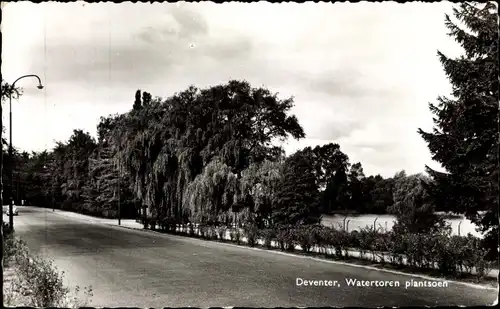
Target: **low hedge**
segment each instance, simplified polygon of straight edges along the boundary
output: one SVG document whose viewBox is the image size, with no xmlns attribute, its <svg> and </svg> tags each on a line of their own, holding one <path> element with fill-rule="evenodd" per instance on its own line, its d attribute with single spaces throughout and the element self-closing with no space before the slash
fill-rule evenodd
<svg viewBox="0 0 500 309">
<path fill-rule="evenodd" d="M 198 225 L 198 234 L 193 224 L 189 224 L 180 230 L 189 230 L 188 236 L 198 236 L 205 239 L 216 240 L 226 240 L 226 231 L 229 231 L 229 240 L 241 245 L 245 236 L 245 243 L 250 246 L 256 246 L 261 242 L 263 247 L 270 249 L 276 247 L 283 251 L 291 252 L 299 247 L 302 252 L 322 254 L 326 257 L 333 257 L 339 259 L 350 258 L 349 251 L 354 250 L 359 251 L 361 258 L 368 259 L 382 264 L 387 263 L 403 267 L 407 266 L 423 269 L 438 269 L 441 274 L 453 276 L 471 275 L 475 269 L 477 280 L 484 278 L 489 272 L 493 264 L 485 260 L 486 250 L 481 248 L 480 239 L 471 235 L 465 236 L 452 236 L 442 233 L 405 234 L 401 235 L 396 234 L 392 231 L 384 233 L 369 227 L 356 231 L 348 232 L 342 229 L 337 229 L 320 225 L 288 226 L 280 226 L 272 228 L 259 229 L 253 224 L 244 225 L 242 229 L 213 224 L 209 225 L 203 224 Z"/>
</svg>

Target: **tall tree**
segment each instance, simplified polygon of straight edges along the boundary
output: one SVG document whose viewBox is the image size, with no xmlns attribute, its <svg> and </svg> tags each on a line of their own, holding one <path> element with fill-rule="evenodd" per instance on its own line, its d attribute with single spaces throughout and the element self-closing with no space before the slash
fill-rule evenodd
<svg viewBox="0 0 500 309">
<path fill-rule="evenodd" d="M 311 159 L 314 165 L 314 174 L 315 174 L 318 187 L 321 191 L 325 190 L 328 182 L 339 170 L 343 169 L 347 170 L 349 166 L 349 159 L 347 155 L 340 150 L 340 146 L 335 143 L 331 143 L 320 146 L 317 146 L 313 148 L 309 147 L 304 148 L 302 151 L 311 156 Z"/>
<path fill-rule="evenodd" d="M 349 194 L 350 199 L 349 200 L 348 209 L 358 212 L 363 212 L 364 201 L 363 194 L 363 185 L 365 178 L 364 172 L 361 163 L 358 162 L 352 165 L 347 176 L 348 176 L 348 185 L 347 187 Z"/>
<path fill-rule="evenodd" d="M 348 191 L 348 186 L 347 167 L 340 167 L 335 173 L 328 182 L 324 191 L 322 192 L 321 197 L 322 213 L 330 213 L 341 210 L 346 208 L 349 200 Z"/>
<path fill-rule="evenodd" d="M 141 95 L 141 91 L 139 90 L 137 90 L 135 96 L 135 100 L 133 106 L 133 110 L 140 110 L 142 107 Z"/>
<path fill-rule="evenodd" d="M 430 104 L 430 110 L 435 115 L 433 132 L 425 132 L 419 128 L 419 132 L 428 145 L 434 160 L 440 162 L 447 172 L 440 172 L 427 168 L 435 183 L 430 185 L 428 189 L 439 208 L 457 213 L 465 213 L 466 217 L 479 226 L 481 231 L 486 234 L 485 246 L 490 249 L 490 258 L 497 257 L 498 235 L 499 159 L 498 155 L 499 143 L 499 107 L 498 103 L 499 95 L 498 28 L 497 6 L 492 2 L 484 4 L 463 3 L 453 10 L 454 16 L 468 29 L 462 29 L 446 15 L 445 22 L 451 36 L 463 47 L 465 54 L 453 60 L 438 51 L 438 56 L 453 87 L 452 97 L 438 97 L 438 104 Z"/>
<path fill-rule="evenodd" d="M 58 162 L 62 176 L 61 193 L 63 197 L 62 206 L 64 208 L 76 210 L 84 210 L 83 205 L 84 200 L 82 195 L 84 186 L 88 180 L 89 175 L 88 171 L 89 167 L 89 157 L 94 152 L 96 145 L 95 141 L 88 133 L 81 130 L 75 130 L 67 143 L 59 146 L 58 148 L 59 156 L 57 156 Z"/>
<path fill-rule="evenodd" d="M 373 188 L 370 192 L 371 199 L 373 203 L 372 209 L 369 213 L 377 214 L 381 214 L 388 213 L 388 208 L 393 205 L 394 201 L 393 200 L 393 184 L 394 180 L 391 178 L 385 179 L 376 176 L 376 182 Z"/>
<path fill-rule="evenodd" d="M 184 194 L 189 191 L 190 196 L 204 192 L 195 188 L 207 187 L 213 186 L 208 176 L 213 170 L 213 166 L 223 166 L 238 179 L 243 171 L 253 163 L 258 163 L 266 160 L 279 161 L 284 150 L 271 144 L 274 139 L 285 139 L 290 135 L 295 138 L 304 138 L 304 133 L 295 116 L 287 114 L 293 106 L 293 98 L 282 100 L 264 88 L 252 88 L 246 81 L 231 81 L 226 84 L 200 89 L 193 86 L 164 100 L 151 99 L 151 95 L 143 93 L 142 100 L 143 108 L 132 112 L 124 116 L 114 134 L 117 140 L 116 145 L 120 160 L 131 177 L 136 198 L 146 205 L 151 206 L 157 216 L 171 216 L 177 219 L 188 209 L 183 209 Z M 227 207 L 224 202 L 211 200 L 214 212 Z M 202 174 L 206 175 L 198 178 L 196 187 L 189 184 Z"/>
<path fill-rule="evenodd" d="M 307 153 L 300 151 L 286 159 L 283 169 L 283 176 L 280 181 L 277 190 L 272 217 L 273 224 L 289 224 L 293 225 L 304 224 L 312 224 L 319 223 L 321 218 L 320 212 L 319 193 L 314 172 L 314 165 Z"/>
</svg>

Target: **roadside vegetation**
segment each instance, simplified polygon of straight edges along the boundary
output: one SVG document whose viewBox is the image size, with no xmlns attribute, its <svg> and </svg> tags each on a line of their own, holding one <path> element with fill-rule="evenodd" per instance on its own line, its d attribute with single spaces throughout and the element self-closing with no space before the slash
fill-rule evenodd
<svg viewBox="0 0 500 309">
<path fill-rule="evenodd" d="M 328 227 L 320 225 L 303 225 L 299 226 L 281 225 L 263 229 L 258 229 L 253 223 L 241 227 L 218 224 L 207 224 L 167 226 L 163 226 L 152 220 L 147 220 L 148 228 L 159 232 L 197 238 L 271 250 L 275 250 L 331 260 L 376 266 L 410 272 L 466 281 L 496 284 L 497 279 L 489 275 L 495 263 L 486 259 L 487 251 L 481 247 L 481 240 L 469 234 L 467 237 L 453 236 L 446 232 L 422 233 L 410 233 L 398 234 L 393 231 L 384 231 L 380 228 L 367 227 L 358 231 L 348 232 L 340 227 Z"/>
<path fill-rule="evenodd" d="M 4 297 L 3 302 L 4 306 L 13 307 L 57 307 L 78 308 L 90 305 L 93 293 L 91 287 L 83 289 L 83 294 L 77 286 L 73 293 L 63 283 L 64 273 L 60 273 L 55 266 L 51 262 L 31 253 L 25 243 L 16 237 L 4 223 L 3 227 L 4 239 L 4 253 L 3 257 L 4 269 L 3 279 Z"/>
<path fill-rule="evenodd" d="M 76 129 L 68 141 L 59 143 L 53 151 L 31 154 L 15 152 L 15 195 L 33 205 L 55 208 L 111 218 L 142 218 L 145 227 L 173 232 L 180 228 L 188 235 L 202 234 L 203 238 L 216 239 L 228 231 L 234 242 L 241 242 L 244 236 L 249 245 L 271 246 L 275 242 L 281 250 L 290 251 L 298 244 L 304 252 L 320 247 L 324 255 L 347 258 L 349 248 L 355 248 L 378 263 L 404 265 L 422 269 L 437 269 L 441 274 L 459 276 L 475 269 L 475 276 L 480 279 L 498 262 L 498 170 L 498 25 L 495 5 L 491 3 L 476 5 L 465 3 L 457 6 L 454 17 L 467 28 L 462 30 L 446 15 L 446 23 L 451 35 L 466 50 L 463 57 L 452 60 L 439 52 L 439 57 L 453 87 L 452 97 L 438 97 L 438 104 L 429 104 L 436 123 L 432 132 L 417 131 L 428 144 L 434 160 L 443 164 L 446 174 L 426 167 L 427 174 L 408 175 L 402 170 L 389 179 L 379 175 L 365 176 L 361 162 L 351 162 L 338 143 L 304 148 L 287 157 L 275 141 L 289 138 L 302 139 L 305 133 L 297 118 L 289 113 L 294 104 L 293 98 L 282 98 L 265 88 L 254 88 L 245 81 L 234 81 L 204 89 L 192 86 L 167 98 L 155 98 L 148 92 L 137 90 L 128 113 L 102 117 L 97 129 L 97 141 L 88 133 Z M 374 229 L 348 233 L 342 230 L 319 226 L 322 214 L 350 213 L 396 214 L 397 221 L 392 231 L 381 232 Z M 464 215 L 480 228 L 485 238 L 452 236 L 439 211 Z"/>
</svg>

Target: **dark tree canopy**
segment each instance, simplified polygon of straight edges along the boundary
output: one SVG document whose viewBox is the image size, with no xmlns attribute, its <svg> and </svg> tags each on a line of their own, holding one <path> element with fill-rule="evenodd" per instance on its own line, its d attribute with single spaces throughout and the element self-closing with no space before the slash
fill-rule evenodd
<svg viewBox="0 0 500 309">
<path fill-rule="evenodd" d="M 302 224 L 312 224 L 319 223 L 320 219 L 320 207 L 318 199 L 319 193 L 314 172 L 314 165 L 310 157 L 304 152 L 300 151 L 286 159 L 284 169 L 283 176 L 278 186 L 274 210 L 273 209 L 272 221 L 277 224 L 293 225 Z"/>
<path fill-rule="evenodd" d="M 427 168 L 435 182 L 427 187 L 439 209 L 459 213 L 465 213 L 467 217 L 480 227 L 481 231 L 488 233 L 486 239 L 494 255 L 498 244 L 499 162 L 498 154 L 499 142 L 498 132 L 499 128 L 499 95 L 498 26 L 497 7 L 493 2 L 481 4 L 462 3 L 454 12 L 455 18 L 465 25 L 466 30 L 461 28 L 446 15 L 445 23 L 451 36 L 463 47 L 466 54 L 453 60 L 438 51 L 438 56 L 453 88 L 451 97 L 439 97 L 436 104 L 429 104 L 430 109 L 434 115 L 434 130 L 430 132 L 418 131 L 427 143 L 435 161 L 440 162 L 447 172 L 440 172 Z"/>
</svg>

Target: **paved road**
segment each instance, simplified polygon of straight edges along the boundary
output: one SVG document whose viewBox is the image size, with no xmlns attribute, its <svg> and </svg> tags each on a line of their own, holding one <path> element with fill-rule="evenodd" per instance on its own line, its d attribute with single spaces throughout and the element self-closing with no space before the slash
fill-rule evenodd
<svg viewBox="0 0 500 309">
<path fill-rule="evenodd" d="M 180 237 L 90 223 L 32 207 L 22 207 L 19 216 L 15 217 L 16 233 L 26 241 L 31 249 L 54 260 L 61 270 L 66 271 L 66 277 L 72 285 L 92 286 L 94 290 L 92 306 L 132 306 L 137 307 L 194 306 L 198 307 L 219 306 L 285 307 L 306 306 L 389 306 L 460 305 L 471 306 L 492 304 L 496 298 L 497 291 L 483 290 L 451 283 L 445 288 L 404 288 L 405 282 L 411 280 L 422 280 L 415 277 L 322 262 Z M 362 280 L 400 281 L 401 287 L 348 287 L 345 282 L 346 278 Z M 340 285 L 333 287 L 300 287 L 296 285 L 296 278 L 312 280 L 338 280 Z"/>
</svg>

